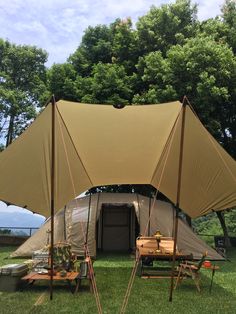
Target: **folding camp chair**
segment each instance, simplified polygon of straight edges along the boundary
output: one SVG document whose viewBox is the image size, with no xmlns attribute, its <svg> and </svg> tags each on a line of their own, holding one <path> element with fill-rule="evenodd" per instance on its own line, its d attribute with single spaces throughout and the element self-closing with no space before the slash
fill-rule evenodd
<svg viewBox="0 0 236 314">
<path fill-rule="evenodd" d="M 177 286 L 177 285 L 181 283 L 183 278 L 191 278 L 193 279 L 199 293 L 200 291 L 200 270 L 206 258 L 207 254 L 207 252 L 205 252 L 198 263 L 195 263 L 190 261 L 186 261 L 182 263 L 180 263 L 178 271 L 178 276 L 176 280 L 175 287 L 176 290 Z"/>
<path fill-rule="evenodd" d="M 81 286 L 81 281 L 84 279 L 90 280 L 89 281 L 90 292 L 93 292 L 92 277 L 92 276 L 96 275 L 91 273 L 94 270 L 89 269 L 89 263 L 91 263 L 91 259 L 90 257 L 86 257 L 86 259 L 80 263 L 79 275 L 77 279 L 78 281 L 78 290 L 77 288 L 76 293 Z"/>
</svg>

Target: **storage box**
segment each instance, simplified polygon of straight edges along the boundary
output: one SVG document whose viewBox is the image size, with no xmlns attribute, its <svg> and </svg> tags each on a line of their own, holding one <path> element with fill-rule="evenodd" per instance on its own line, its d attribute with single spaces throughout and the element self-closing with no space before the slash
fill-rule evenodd
<svg viewBox="0 0 236 314">
<path fill-rule="evenodd" d="M 173 254 L 174 248 L 174 241 L 172 239 L 164 240 L 166 239 L 161 239 L 159 246 L 162 253 L 167 254 Z"/>
<path fill-rule="evenodd" d="M 7 264 L 9 265 L 2 266 L 0 269 L 0 291 L 14 292 L 22 287 L 23 281 L 21 281 L 21 278 L 27 274 L 28 270 L 29 270 L 27 265 L 25 264 Z"/>
</svg>

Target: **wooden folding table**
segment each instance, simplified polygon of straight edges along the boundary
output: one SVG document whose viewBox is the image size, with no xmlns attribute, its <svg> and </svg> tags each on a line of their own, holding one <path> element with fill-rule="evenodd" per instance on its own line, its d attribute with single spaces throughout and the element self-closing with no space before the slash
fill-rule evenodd
<svg viewBox="0 0 236 314">
<path fill-rule="evenodd" d="M 53 281 L 66 281 L 69 287 L 71 292 L 74 293 L 78 292 L 79 284 L 79 279 L 78 281 L 79 274 L 78 272 L 72 271 L 73 272 L 68 272 L 67 271 L 66 276 L 61 276 L 60 273 L 57 273 L 57 274 L 53 276 Z M 32 284 L 36 281 L 50 281 L 50 275 L 48 274 L 41 274 L 36 272 L 32 272 L 20 279 L 28 281 L 29 284 Z M 71 283 L 74 281 L 75 281 L 75 287 L 74 290 Z"/>
</svg>

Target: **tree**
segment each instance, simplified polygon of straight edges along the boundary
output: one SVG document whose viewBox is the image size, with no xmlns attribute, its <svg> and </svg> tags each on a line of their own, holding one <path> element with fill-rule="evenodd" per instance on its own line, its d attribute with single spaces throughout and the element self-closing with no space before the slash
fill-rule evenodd
<svg viewBox="0 0 236 314">
<path fill-rule="evenodd" d="M 94 65 L 92 72 L 92 77 L 88 78 L 77 77 L 76 83 L 77 85 L 77 95 L 80 95 L 80 101 L 89 103 L 126 104 L 130 103 L 131 99 L 131 90 L 129 86 L 129 79 L 125 71 L 124 67 L 114 64 L 107 64 L 99 63 L 96 65 Z"/>
<path fill-rule="evenodd" d="M 71 62 L 78 74 L 82 76 L 89 76 L 91 73 L 93 65 L 99 62 L 106 63 L 110 63 L 112 60 L 112 33 L 110 27 L 103 25 L 98 25 L 94 27 L 89 26 L 86 30 L 81 43 L 76 51 L 69 58 L 69 62 Z"/>
<path fill-rule="evenodd" d="M 235 54 L 236 52 L 236 31 L 235 33 L 236 25 L 236 2 L 233 0 L 226 0 L 222 8 L 222 15 L 223 21 L 228 28 L 227 37 L 227 41 L 228 43 L 232 48 Z"/>
<path fill-rule="evenodd" d="M 118 19 L 113 23 L 110 26 L 113 35 L 112 40 L 112 62 L 118 64 L 123 65 L 128 75 L 132 75 L 133 71 L 135 71 L 135 64 L 137 63 L 138 59 L 137 33 L 132 27 L 132 22 L 130 18 L 122 19 Z"/>
<path fill-rule="evenodd" d="M 137 103 L 141 104 L 146 103 L 159 103 L 176 99 L 177 95 L 174 89 L 172 84 L 173 76 L 170 66 L 169 61 L 163 58 L 161 51 L 152 52 L 144 57 L 140 57 L 137 66 L 138 74 L 142 82 L 142 88 L 139 93 L 135 95 L 133 99 L 133 103 Z"/>
<path fill-rule="evenodd" d="M 10 235 L 11 234 L 11 230 L 9 229 L 0 229 L 0 234 L 3 235 Z"/>
<path fill-rule="evenodd" d="M 0 129 L 1 137 L 6 137 L 6 146 L 8 146 L 16 136 L 18 136 L 35 117 L 37 112 L 37 107 L 43 104 L 48 96 L 46 85 L 46 72 L 45 63 L 47 59 L 47 55 L 46 52 L 38 48 L 31 46 L 18 46 L 14 44 L 10 44 L 8 41 L 0 40 L 0 52 L 1 56 L 0 69 L 0 101 L 1 113 L 0 117 L 1 125 Z"/>
<path fill-rule="evenodd" d="M 236 155 L 235 143 L 236 139 L 236 92 L 235 88 L 236 82 L 236 59 L 231 49 L 225 43 L 217 42 L 212 38 L 199 35 L 199 36 L 193 39 L 189 39 L 183 46 L 179 45 L 174 46 L 168 51 L 167 55 L 173 75 L 173 84 L 174 88 L 178 94 L 178 98 L 182 99 L 184 95 L 188 96 L 190 101 L 203 123 L 208 129 L 231 154 Z"/>
<path fill-rule="evenodd" d="M 137 25 L 138 37 L 140 44 L 140 50 L 142 54 L 146 54 L 146 53 L 159 50 L 165 55 L 169 48 L 174 45 L 184 43 L 185 38 L 188 38 L 194 36 L 196 31 L 196 17 L 197 9 L 196 5 L 192 5 L 190 0 L 178 0 L 172 4 L 167 4 L 163 5 L 159 8 L 152 6 L 149 12 L 138 20 Z"/>
<path fill-rule="evenodd" d="M 209 214 L 205 216 L 200 217 L 193 220 L 194 229 L 200 234 L 203 235 L 207 235 L 224 236 L 226 241 L 225 240 L 226 247 L 230 247 L 230 236 L 235 236 L 236 234 L 236 227 L 235 223 L 236 215 L 236 209 L 231 209 L 233 210 L 227 210 Z M 210 238 L 207 239 L 210 240 Z"/>
<path fill-rule="evenodd" d="M 68 100 L 75 101 L 77 100 L 76 95 L 76 91 L 75 82 L 77 75 L 77 74 L 72 64 L 66 63 L 62 64 L 55 64 L 48 70 L 48 74 L 49 88 L 51 93 L 55 95 L 58 99 L 62 98 Z"/>
<path fill-rule="evenodd" d="M 225 222 L 227 226 L 228 233 L 229 233 L 231 237 L 231 235 L 236 236 L 236 223 L 235 225 L 236 217 L 236 209 L 234 208 L 235 209 L 225 211 L 224 214 Z"/>
<path fill-rule="evenodd" d="M 221 225 L 223 232 L 225 240 L 225 243 L 226 247 L 230 247 L 231 246 L 230 241 L 230 240 L 226 224 L 225 222 L 224 213 L 223 211 L 217 211 L 216 213 Z"/>
<path fill-rule="evenodd" d="M 227 44 L 227 39 L 229 28 L 227 24 L 219 17 L 217 17 L 213 19 L 213 18 L 206 20 L 202 21 L 199 25 L 199 29 L 198 33 L 204 36 L 209 37 L 210 37 L 219 43 L 223 43 Z"/>
</svg>

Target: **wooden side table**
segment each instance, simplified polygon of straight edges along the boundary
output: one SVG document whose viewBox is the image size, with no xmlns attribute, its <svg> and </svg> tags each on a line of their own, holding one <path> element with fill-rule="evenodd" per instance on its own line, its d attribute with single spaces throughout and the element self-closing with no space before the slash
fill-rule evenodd
<svg viewBox="0 0 236 314">
<path fill-rule="evenodd" d="M 71 292 L 74 293 L 78 291 L 79 285 L 79 279 L 78 281 L 79 273 L 77 272 L 67 272 L 66 276 L 62 277 L 61 275 L 60 277 L 60 273 L 57 273 L 57 274 L 53 276 L 53 281 L 65 281 L 67 282 Z M 50 275 L 46 274 L 41 274 L 34 272 L 32 272 L 20 279 L 28 281 L 31 285 L 32 284 L 36 281 L 42 280 L 46 281 L 50 281 Z M 73 281 L 75 281 L 76 285 L 75 284 L 75 289 L 73 290 L 71 283 Z"/>
</svg>

